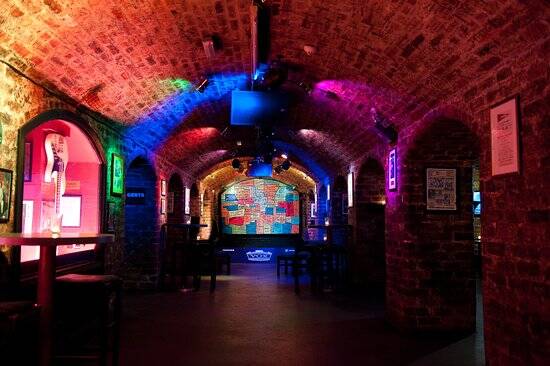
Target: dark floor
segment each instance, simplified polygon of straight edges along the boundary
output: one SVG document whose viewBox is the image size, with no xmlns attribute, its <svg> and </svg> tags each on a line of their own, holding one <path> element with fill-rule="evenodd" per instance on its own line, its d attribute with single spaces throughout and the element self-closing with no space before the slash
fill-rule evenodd
<svg viewBox="0 0 550 366">
<path fill-rule="evenodd" d="M 387 326 L 383 319 L 383 306 L 379 296 L 364 296 L 360 298 L 328 293 L 321 298 L 311 296 L 306 287 L 299 297 L 294 294 L 290 275 L 277 280 L 274 267 L 270 265 L 236 264 L 233 276 L 218 276 L 218 287 L 214 294 L 208 293 L 208 280 L 204 277 L 203 286 L 199 292 L 178 291 L 161 293 L 138 293 L 125 295 L 121 353 L 121 366 L 176 365 L 406 365 L 418 360 L 429 359 L 430 355 L 447 348 L 459 340 L 434 337 L 403 336 Z M 460 357 L 460 352 L 452 357 Z"/>
</svg>

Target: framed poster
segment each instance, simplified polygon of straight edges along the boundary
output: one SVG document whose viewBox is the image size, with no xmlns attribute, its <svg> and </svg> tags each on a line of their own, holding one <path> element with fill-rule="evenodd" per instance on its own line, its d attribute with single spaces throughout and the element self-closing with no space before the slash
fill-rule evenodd
<svg viewBox="0 0 550 366">
<path fill-rule="evenodd" d="M 60 210 L 63 215 L 61 225 L 63 227 L 81 227 L 81 208 L 82 196 L 78 195 L 70 196 L 72 195 L 62 195 L 60 202 Z"/>
<path fill-rule="evenodd" d="M 169 213 L 173 213 L 174 211 L 174 201 L 175 193 L 173 192 L 168 192 L 167 201 L 167 212 Z"/>
<path fill-rule="evenodd" d="M 457 198 L 456 191 L 457 187 L 456 178 L 456 169 L 426 168 L 426 210 L 437 210 L 452 211 L 457 210 Z"/>
<path fill-rule="evenodd" d="M 184 214 L 190 215 L 190 188 L 186 187 L 185 186 L 185 191 L 184 210 Z"/>
<path fill-rule="evenodd" d="M 28 182 L 32 181 L 32 143 L 30 142 L 25 142 L 24 147 L 24 170 L 23 174 L 24 178 L 24 182 Z"/>
<path fill-rule="evenodd" d="M 161 182 L 161 194 L 162 196 L 166 196 L 166 180 L 162 179 Z"/>
<path fill-rule="evenodd" d="M 0 222 L 9 222 L 11 200 L 12 182 L 13 175 L 13 171 L 0 168 Z"/>
<path fill-rule="evenodd" d="M 491 140 L 491 156 L 492 176 L 513 173 L 519 173 L 519 136 L 518 132 L 519 116 L 519 97 L 515 96 L 504 101 L 494 106 L 490 110 Z"/>
<path fill-rule="evenodd" d="M 124 189 L 124 161 L 121 155 L 114 153 L 112 154 L 111 169 L 111 195 L 118 196 L 122 196 Z"/>
<path fill-rule="evenodd" d="M 116 226 L 115 219 L 116 218 L 115 211 L 115 203 L 113 202 L 107 202 L 105 206 L 105 225 L 104 229 L 107 233 L 111 233 L 115 232 L 115 224 Z"/>
<path fill-rule="evenodd" d="M 161 208 L 160 213 L 164 215 L 166 214 L 167 208 L 166 198 L 162 197 L 164 198 L 161 198 Z"/>
<path fill-rule="evenodd" d="M 396 149 L 392 149 L 389 153 L 388 158 L 388 189 L 391 190 L 396 190 L 397 188 L 397 174 L 396 153 Z"/>
</svg>

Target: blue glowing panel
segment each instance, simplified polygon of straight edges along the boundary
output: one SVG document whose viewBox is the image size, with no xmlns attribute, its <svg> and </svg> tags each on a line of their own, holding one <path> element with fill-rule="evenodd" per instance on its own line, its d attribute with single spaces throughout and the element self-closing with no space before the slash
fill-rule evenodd
<svg viewBox="0 0 550 366">
<path fill-rule="evenodd" d="M 275 121 L 283 116 L 287 109 L 288 102 L 287 97 L 282 94 L 273 92 L 242 91 L 238 90 L 232 91 L 231 112 L 231 125 L 252 126 L 263 124 Z"/>
<path fill-rule="evenodd" d="M 268 163 L 260 163 L 252 162 L 249 167 L 247 174 L 248 176 L 253 177 L 271 177 L 272 175 L 272 164 Z"/>
</svg>

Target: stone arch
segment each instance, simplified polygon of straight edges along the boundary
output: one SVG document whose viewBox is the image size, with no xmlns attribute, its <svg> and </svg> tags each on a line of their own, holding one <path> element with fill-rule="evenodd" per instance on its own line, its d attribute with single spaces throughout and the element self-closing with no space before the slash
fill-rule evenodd
<svg viewBox="0 0 550 366">
<path fill-rule="evenodd" d="M 43 224 L 47 221 L 46 217 L 52 213 L 51 208 L 55 201 L 54 196 L 43 192 L 52 192 L 52 184 L 43 181 L 47 158 L 44 147 L 45 135 L 50 132 L 62 135 L 66 139 L 67 145 L 68 161 L 63 162 L 65 181 L 75 182 L 64 190 L 63 198 L 70 196 L 80 198 L 80 216 L 77 224 L 67 225 L 61 229 L 65 232 L 77 232 L 81 231 L 98 232 L 103 231 L 104 213 L 106 158 L 100 139 L 88 121 L 72 112 L 61 109 L 53 109 L 37 115 L 18 129 L 17 170 L 15 185 L 14 216 L 14 228 L 17 233 L 25 229 L 34 232 L 41 232 L 45 230 Z M 98 247 L 95 253 L 90 250 L 93 245 L 70 248 L 66 247 L 58 249 L 58 255 L 64 255 L 64 263 L 93 261 L 104 256 L 104 248 Z M 11 262 L 15 264 L 16 278 L 20 272 L 35 271 L 39 251 L 33 252 L 32 248 L 17 248 L 11 252 Z M 78 217 L 76 211 L 71 211 L 71 217 Z M 61 209 L 57 205 L 53 212 Z M 19 262 L 28 262 L 21 266 Z M 56 202 L 63 202 L 61 198 Z M 28 208 L 32 214 L 28 215 Z"/>
<path fill-rule="evenodd" d="M 479 144 L 477 138 L 464 123 L 453 119 L 441 118 L 426 125 L 413 137 L 399 165 L 401 169 L 399 174 L 401 199 L 394 202 L 386 217 L 387 222 L 400 223 L 387 226 L 386 244 L 387 280 L 386 295 L 387 313 L 391 322 L 401 328 L 446 331 L 473 331 L 475 326 L 475 283 L 474 278 L 472 192 L 472 167 L 479 158 Z M 457 179 L 457 211 L 438 211 L 426 210 L 426 168 L 443 168 L 456 169 Z"/>
<path fill-rule="evenodd" d="M 385 189 L 385 175 L 384 168 L 377 160 L 370 158 L 365 160 L 359 168 L 355 180 L 355 205 L 351 219 L 354 230 L 354 240 L 350 248 L 350 269 L 353 282 L 362 285 L 375 285 L 382 288 L 385 283 L 385 206 L 386 202 Z"/>
<path fill-rule="evenodd" d="M 152 163 L 146 157 L 139 155 L 129 163 L 126 174 L 126 192 L 135 192 L 144 195 L 142 200 L 130 201 L 126 200 L 125 209 L 125 235 L 124 246 L 125 266 L 125 282 L 129 287 L 152 288 L 156 287 L 156 279 L 158 263 L 159 208 L 156 188 L 157 176 Z"/>
</svg>

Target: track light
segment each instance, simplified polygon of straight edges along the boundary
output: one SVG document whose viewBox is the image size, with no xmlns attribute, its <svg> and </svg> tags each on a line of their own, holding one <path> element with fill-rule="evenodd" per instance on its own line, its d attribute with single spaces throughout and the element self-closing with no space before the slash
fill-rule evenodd
<svg viewBox="0 0 550 366">
<path fill-rule="evenodd" d="M 281 168 L 285 170 L 288 170 L 290 168 L 291 164 L 289 160 L 288 159 L 286 160 L 281 164 Z"/>
<path fill-rule="evenodd" d="M 240 169 L 241 165 L 241 163 L 239 159 L 236 158 L 232 160 L 232 167 L 235 169 Z"/>
<path fill-rule="evenodd" d="M 209 79 L 208 78 L 204 78 L 200 84 L 194 89 L 202 94 L 206 88 L 207 87 L 209 83 Z"/>
</svg>

